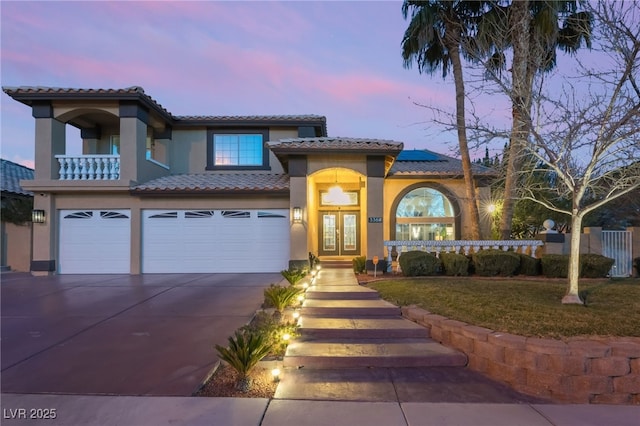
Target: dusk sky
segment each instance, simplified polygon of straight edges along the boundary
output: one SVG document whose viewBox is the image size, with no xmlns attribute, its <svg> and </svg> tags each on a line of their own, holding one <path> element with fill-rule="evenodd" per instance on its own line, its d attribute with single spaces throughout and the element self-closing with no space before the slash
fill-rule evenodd
<svg viewBox="0 0 640 426">
<path fill-rule="evenodd" d="M 430 113 L 413 102 L 434 105 L 451 110 L 454 103 L 454 89 L 450 76 L 445 82 L 440 75 L 420 75 L 416 69 L 407 70 L 402 67 L 400 43 L 407 24 L 401 15 L 401 1 L 339 2 L 328 1 L 308 2 L 56 2 L 21 2 L 1 1 L 1 86 L 43 86 L 85 88 L 121 88 L 141 85 L 145 92 L 175 115 L 233 115 L 318 114 L 327 116 L 329 136 L 377 138 L 404 142 L 406 148 L 428 149 L 451 155 L 456 145 L 455 135 L 444 132 L 432 123 Z M 34 122 L 30 109 L 1 93 L 2 158 L 33 167 Z M 510 111 L 506 102 L 497 99 L 491 106 L 494 119 L 509 118 Z M 79 133 L 67 126 L 68 140 L 79 139 Z"/>
</svg>

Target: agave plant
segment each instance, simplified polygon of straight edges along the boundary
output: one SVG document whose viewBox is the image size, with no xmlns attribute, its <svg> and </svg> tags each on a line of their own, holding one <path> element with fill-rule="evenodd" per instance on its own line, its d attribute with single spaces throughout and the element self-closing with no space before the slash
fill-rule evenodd
<svg viewBox="0 0 640 426">
<path fill-rule="evenodd" d="M 275 308 L 274 317 L 280 318 L 285 308 L 294 304 L 297 300 L 297 296 L 303 292 L 302 289 L 291 286 L 284 287 L 277 285 L 272 285 L 264 290 L 265 302 Z"/>
<path fill-rule="evenodd" d="M 235 387 L 243 392 L 248 392 L 252 384 L 249 375 L 258 362 L 268 354 L 271 350 L 271 345 L 266 337 L 259 333 L 236 331 L 234 335 L 228 338 L 229 346 L 225 347 L 216 344 L 215 347 L 220 358 L 230 365 L 238 374 L 238 379 Z"/>
<path fill-rule="evenodd" d="M 288 269 L 290 270 L 283 270 L 281 271 L 281 275 L 292 285 L 294 285 L 304 278 L 306 275 L 306 270 L 292 269 Z"/>
</svg>

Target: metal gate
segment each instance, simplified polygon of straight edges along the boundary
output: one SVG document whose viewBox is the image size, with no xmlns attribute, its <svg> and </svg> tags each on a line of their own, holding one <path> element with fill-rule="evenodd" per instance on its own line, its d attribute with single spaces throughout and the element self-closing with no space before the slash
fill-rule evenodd
<svg viewBox="0 0 640 426">
<path fill-rule="evenodd" d="M 603 255 L 613 259 L 615 261 L 610 272 L 610 277 L 628 277 L 632 275 L 632 231 L 602 231 L 603 245 Z"/>
</svg>

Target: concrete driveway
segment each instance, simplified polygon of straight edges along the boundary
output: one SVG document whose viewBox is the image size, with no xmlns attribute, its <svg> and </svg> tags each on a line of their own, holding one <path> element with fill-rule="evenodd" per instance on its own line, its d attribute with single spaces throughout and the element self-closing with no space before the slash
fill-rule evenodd
<svg viewBox="0 0 640 426">
<path fill-rule="evenodd" d="M 263 301 L 263 288 L 282 279 L 279 274 L 163 274 L 141 275 L 65 275 L 46 277 L 33 277 L 29 274 L 10 273 L 1 275 L 1 392 L 6 393 L 52 393 L 142 395 L 190 395 L 207 375 L 217 360 L 214 344 L 224 344 L 235 329 L 247 323 Z"/>
</svg>

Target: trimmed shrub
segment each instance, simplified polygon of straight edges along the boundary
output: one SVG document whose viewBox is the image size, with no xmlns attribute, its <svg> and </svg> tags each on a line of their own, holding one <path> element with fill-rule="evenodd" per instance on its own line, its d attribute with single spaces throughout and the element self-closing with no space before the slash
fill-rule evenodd
<svg viewBox="0 0 640 426">
<path fill-rule="evenodd" d="M 542 256 L 541 260 L 542 274 L 549 278 L 567 278 L 568 274 L 569 264 L 569 255 L 547 254 Z"/>
<path fill-rule="evenodd" d="M 594 254 L 585 254 L 580 256 L 580 265 L 581 271 L 580 276 L 586 278 L 606 278 L 615 262 L 615 260 L 602 255 Z"/>
<path fill-rule="evenodd" d="M 432 254 L 420 251 L 410 251 L 402 254 L 398 259 L 403 275 L 408 276 L 419 276 L 434 275 L 438 273 L 441 263 L 439 259 Z"/>
<path fill-rule="evenodd" d="M 593 254 L 584 254 L 580 256 L 580 265 L 579 263 L 580 272 L 579 276 L 582 278 L 603 278 L 607 276 L 614 262 L 613 259 L 601 255 Z M 542 270 L 544 275 L 551 278 L 568 278 L 569 263 L 570 255 L 553 255 L 551 254 L 542 256 Z"/>
<path fill-rule="evenodd" d="M 520 275 L 533 276 L 540 275 L 541 271 L 541 260 L 530 256 L 529 255 L 520 253 L 520 265 L 516 273 Z"/>
<path fill-rule="evenodd" d="M 505 251 L 493 249 L 483 250 L 473 254 L 473 258 L 475 266 L 476 273 L 481 276 L 494 276 L 498 275 L 503 276 L 513 276 L 520 264 L 520 256 L 516 253 L 509 251 Z"/>
<path fill-rule="evenodd" d="M 469 273 L 469 259 L 465 255 L 454 253 L 440 253 L 440 258 L 442 265 L 445 274 L 451 276 L 467 276 Z"/>
<path fill-rule="evenodd" d="M 637 275 L 640 276 L 640 257 L 638 257 L 633 260 L 635 266 L 636 272 Z"/>
<path fill-rule="evenodd" d="M 282 337 L 285 333 L 289 334 L 291 339 L 299 337 L 298 325 L 294 322 L 283 322 L 273 317 L 265 312 L 258 312 L 254 317 L 250 323 L 240 328 L 241 332 L 245 333 L 260 334 L 264 336 L 271 348 L 268 356 L 280 357 L 284 356 L 289 342 L 285 341 Z"/>
<path fill-rule="evenodd" d="M 366 264 L 366 256 L 360 256 L 352 259 L 353 269 L 355 273 L 361 273 L 365 272 Z"/>
</svg>

